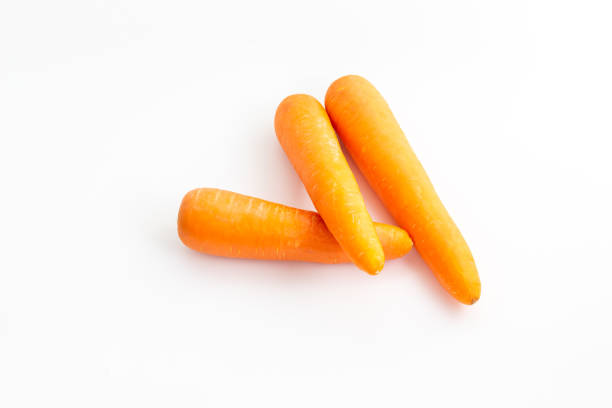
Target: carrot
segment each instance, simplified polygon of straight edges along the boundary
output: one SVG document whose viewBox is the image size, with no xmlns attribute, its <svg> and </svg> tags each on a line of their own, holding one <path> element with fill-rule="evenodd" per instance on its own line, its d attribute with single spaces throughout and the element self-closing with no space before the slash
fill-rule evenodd
<svg viewBox="0 0 612 408">
<path fill-rule="evenodd" d="M 400 226 L 409 233 L 417 249 L 444 288 L 458 300 L 466 304 L 472 304 L 480 298 L 481 284 L 472 255 L 463 237 L 440 200 L 425 171 L 416 156 L 386 102 L 372 84 L 362 77 L 350 75 L 336 80 L 328 89 L 325 100 L 326 109 L 333 125 L 343 143 L 368 181 Z"/>
<path fill-rule="evenodd" d="M 292 260 L 325 263 L 335 263 L 350 262 L 348 257 L 330 233 L 322 219 L 317 213 L 290 207 L 256 198 L 218 189 L 201 188 L 188 192 L 183 199 L 178 216 L 178 234 L 183 243 L 190 248 L 204 253 L 226 257 L 277 260 Z M 398 227 L 375 223 L 376 232 L 381 240 L 386 256 L 390 259 L 401 257 L 411 249 L 412 243 L 406 232 Z"/>
<path fill-rule="evenodd" d="M 384 266 L 384 252 L 378 239 L 371 219 L 367 211 L 357 183 L 342 152 L 333 128 L 323 106 L 313 97 L 306 95 L 292 95 L 283 100 L 276 111 L 275 120 L 275 129 L 277 138 L 303 183 L 315 206 L 329 230 L 352 261 L 360 268 L 371 274 L 377 274 Z"/>
</svg>

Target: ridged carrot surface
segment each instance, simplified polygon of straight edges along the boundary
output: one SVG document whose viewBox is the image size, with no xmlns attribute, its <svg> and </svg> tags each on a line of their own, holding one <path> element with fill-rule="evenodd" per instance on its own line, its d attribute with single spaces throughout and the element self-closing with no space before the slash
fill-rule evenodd
<svg viewBox="0 0 612 408">
<path fill-rule="evenodd" d="M 273 260 L 292 260 L 325 263 L 341 263 L 351 261 L 330 233 L 322 219 L 317 213 L 290 207 L 256 198 L 218 189 L 201 188 L 191 191 L 185 195 L 180 208 L 178 218 L 178 234 L 183 243 L 190 248 L 203 253 L 228 257 Z M 389 225 L 374 223 L 387 258 L 392 259 L 405 255 L 412 248 L 412 242 L 406 232 L 401 228 Z"/>
<path fill-rule="evenodd" d="M 283 100 L 276 111 L 275 120 L 275 131 L 280 143 L 304 185 L 314 204 L 329 230 L 352 261 L 360 268 L 371 274 L 377 274 L 384 266 L 384 253 L 365 205 L 355 178 L 343 154 L 333 128 L 323 106 L 313 97 L 306 95 L 292 95 Z"/>
<path fill-rule="evenodd" d="M 359 76 L 349 75 L 336 80 L 327 91 L 325 105 L 332 123 L 340 138 L 366 178 L 400 226 L 408 232 L 422 257 L 432 270 L 443 287 L 458 300 L 466 304 L 472 304 L 480 298 L 481 284 L 473 257 L 462 235 L 440 200 L 426 173 L 411 147 L 385 100 L 370 82 Z"/>
</svg>

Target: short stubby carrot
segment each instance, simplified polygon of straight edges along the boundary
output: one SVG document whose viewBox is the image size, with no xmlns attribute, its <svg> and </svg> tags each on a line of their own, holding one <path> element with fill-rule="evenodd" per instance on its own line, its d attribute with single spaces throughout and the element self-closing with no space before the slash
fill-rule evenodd
<svg viewBox="0 0 612 408">
<path fill-rule="evenodd" d="M 304 185 L 315 207 L 332 234 L 349 257 L 359 268 L 371 274 L 377 274 L 384 266 L 384 254 L 355 178 L 343 154 L 336 135 L 323 106 L 313 96 L 300 94 L 289 96 L 281 102 L 276 112 L 274 124 L 277 138 Z"/>
<path fill-rule="evenodd" d="M 202 188 L 189 191 L 183 199 L 178 216 L 178 234 L 183 243 L 190 248 L 200 252 L 218 256 L 270 260 L 288 260 L 324 263 L 339 263 L 350 262 L 349 258 L 341 248 L 327 228 L 321 217 L 315 212 L 294 208 L 256 198 L 218 189 Z M 412 242 L 406 232 L 398 227 L 384 224 L 374 223 L 376 231 L 384 249 L 386 258 L 393 259 L 404 255 L 412 248 Z"/>
<path fill-rule="evenodd" d="M 325 100 L 326 109 L 336 132 L 366 178 L 400 226 L 409 233 L 417 249 L 445 289 L 458 300 L 466 304 L 472 304 L 480 298 L 481 284 L 473 257 L 462 235 L 444 207 L 421 164 L 417 158 L 385 100 L 372 84 L 360 76 L 350 75 L 336 80 L 328 89 Z"/>
</svg>

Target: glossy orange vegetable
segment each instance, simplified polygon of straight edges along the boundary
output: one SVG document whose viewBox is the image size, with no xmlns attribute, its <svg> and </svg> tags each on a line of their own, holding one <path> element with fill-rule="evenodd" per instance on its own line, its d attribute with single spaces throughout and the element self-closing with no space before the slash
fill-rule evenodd
<svg viewBox="0 0 612 408">
<path fill-rule="evenodd" d="M 323 106 L 313 97 L 306 95 L 292 95 L 283 100 L 276 111 L 275 120 L 275 131 L 280 143 L 304 185 L 314 204 L 329 230 L 350 259 L 360 268 L 371 274 L 377 274 L 384 266 L 384 252 L 364 203 L 362 196 L 354 176 L 343 154 L 333 128 Z"/>
<path fill-rule="evenodd" d="M 350 262 L 348 257 L 330 233 L 322 219 L 317 213 L 290 207 L 256 198 L 218 189 L 201 188 L 191 191 L 185 195 L 180 208 L 178 218 L 178 234 L 183 243 L 190 248 L 203 253 L 227 257 L 275 260 L 292 260 L 325 263 L 335 263 Z M 399 227 L 375 223 L 376 232 L 383 246 L 387 258 L 392 259 L 405 255 L 412 248 L 412 242 L 406 232 Z"/>
<path fill-rule="evenodd" d="M 417 249 L 444 288 L 458 300 L 466 304 L 472 304 L 480 298 L 481 284 L 472 254 L 459 230 L 444 207 L 421 164 L 412 149 L 385 100 L 372 84 L 362 77 L 350 75 L 336 80 L 328 89 L 325 100 L 326 109 L 333 125 L 343 143 L 366 178 L 400 226 L 409 233 Z"/>
</svg>

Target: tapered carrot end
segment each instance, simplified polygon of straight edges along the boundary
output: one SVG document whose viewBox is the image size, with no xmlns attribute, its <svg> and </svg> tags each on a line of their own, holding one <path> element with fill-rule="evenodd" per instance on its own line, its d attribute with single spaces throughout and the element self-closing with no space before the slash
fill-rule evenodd
<svg viewBox="0 0 612 408">
<path fill-rule="evenodd" d="M 481 293 L 481 286 L 480 279 L 477 283 L 477 285 L 474 290 L 472 296 L 470 305 L 475 303 L 480 299 Z"/>
<path fill-rule="evenodd" d="M 479 296 L 478 298 L 472 298 L 470 301 L 470 303 L 465 303 L 468 305 L 472 305 L 478 301 L 479 300 Z"/>
<path fill-rule="evenodd" d="M 372 255 L 364 257 L 360 260 L 356 260 L 355 263 L 358 267 L 367 273 L 371 275 L 378 275 L 382 270 L 384 266 L 385 258 L 381 248 L 380 254 Z"/>
<path fill-rule="evenodd" d="M 481 295 L 481 283 L 476 266 L 471 255 L 464 257 L 459 257 L 459 262 L 447 264 L 436 264 L 437 268 L 428 263 L 439 282 L 450 295 L 460 302 L 467 305 L 471 305 L 477 302 Z M 447 256 L 446 260 L 452 259 Z"/>
<path fill-rule="evenodd" d="M 478 289 L 478 292 L 465 299 L 466 300 L 461 302 L 467 305 L 472 305 L 478 301 L 480 297 L 480 286 Z"/>
<path fill-rule="evenodd" d="M 406 231 L 401 228 L 396 226 L 383 224 L 374 222 L 374 224 L 378 237 L 383 248 L 385 259 L 394 259 L 402 257 L 408 253 L 413 246 L 413 243 Z"/>
<path fill-rule="evenodd" d="M 478 301 L 481 295 L 481 285 L 480 280 L 467 284 L 464 289 L 457 293 L 451 293 L 455 298 L 462 303 L 468 305 L 472 305 Z"/>
</svg>

